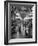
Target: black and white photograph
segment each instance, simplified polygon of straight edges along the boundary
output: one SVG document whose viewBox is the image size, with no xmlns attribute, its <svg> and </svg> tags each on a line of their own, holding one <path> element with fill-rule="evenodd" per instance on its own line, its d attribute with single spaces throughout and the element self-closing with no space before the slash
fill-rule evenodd
<svg viewBox="0 0 38 46">
<path fill-rule="evenodd" d="M 18 1 L 14 2 L 16 1 L 9 1 L 11 2 L 7 1 L 7 3 L 5 0 L 4 5 L 4 10 L 5 8 L 4 12 L 5 16 L 4 14 L 5 22 L 5 29 L 4 33 L 5 31 L 4 38 L 4 43 L 7 44 L 12 44 L 10 43 L 14 44 L 25 43 L 36 43 L 37 41 L 37 34 L 36 36 L 37 32 L 37 2 L 30 2 Z"/>
</svg>

